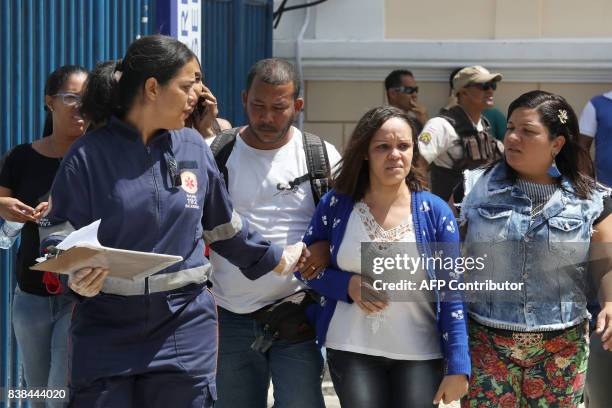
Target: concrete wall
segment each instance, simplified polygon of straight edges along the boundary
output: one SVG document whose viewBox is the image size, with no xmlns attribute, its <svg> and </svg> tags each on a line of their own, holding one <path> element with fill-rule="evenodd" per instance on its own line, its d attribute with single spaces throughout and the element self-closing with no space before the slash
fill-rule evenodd
<svg viewBox="0 0 612 408">
<path fill-rule="evenodd" d="M 607 37 L 612 36 L 612 2 L 605 0 L 465 0 L 458 1 L 449 0 L 385 0 L 385 37 L 389 39 L 460 39 L 562 38 Z"/>
<path fill-rule="evenodd" d="M 497 106 L 504 114 L 509 103 L 523 92 L 534 89 L 543 89 L 564 95 L 579 114 L 587 100 L 592 96 L 612 89 L 612 0 L 331 0 L 315 7 L 286 13 L 274 33 L 274 55 L 297 62 L 296 39 L 307 16 L 309 22 L 300 45 L 300 64 L 305 82 L 305 128 L 327 138 L 341 148 L 345 143 L 360 116 L 369 108 L 386 102 L 382 82 L 392 69 L 405 68 L 413 71 L 420 87 L 420 100 L 426 105 L 431 116 L 446 104 L 448 75 L 456 67 L 478 64 L 505 75 L 497 94 Z M 307 0 L 289 0 L 288 5 L 302 4 Z"/>
<path fill-rule="evenodd" d="M 304 128 L 308 131 L 318 134 L 335 145 L 340 150 L 344 147 L 356 123 L 363 114 L 370 108 L 386 103 L 384 89 L 382 81 L 307 81 L 305 89 L 305 117 Z M 511 101 L 523 93 L 535 89 L 540 89 L 557 93 L 565 97 L 579 115 L 586 102 L 594 95 L 612 90 L 612 84 L 601 83 L 589 84 L 502 82 L 496 92 L 496 107 L 505 114 Z M 441 107 L 445 105 L 447 100 L 448 90 L 446 82 L 418 81 L 419 89 L 419 100 L 427 107 L 430 117 L 435 115 Z"/>
</svg>

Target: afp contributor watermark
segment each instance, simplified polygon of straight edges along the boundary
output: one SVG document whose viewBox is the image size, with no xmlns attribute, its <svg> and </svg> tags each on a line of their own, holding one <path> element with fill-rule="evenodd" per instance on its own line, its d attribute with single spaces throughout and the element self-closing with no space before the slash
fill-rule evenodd
<svg viewBox="0 0 612 408">
<path fill-rule="evenodd" d="M 479 253 L 474 256 L 462 256 L 459 246 L 455 244 L 441 243 L 431 247 L 427 253 L 414 243 L 400 242 L 386 243 L 370 242 L 361 244 L 361 257 L 362 273 L 369 285 L 378 291 L 384 292 L 390 301 L 432 301 L 436 299 L 436 293 L 443 291 L 447 293 L 452 292 L 460 296 L 468 295 L 477 301 L 486 298 L 483 293 L 492 291 L 510 293 L 523 291 L 525 283 L 521 281 L 515 281 L 491 274 L 494 268 L 488 253 Z"/>
</svg>

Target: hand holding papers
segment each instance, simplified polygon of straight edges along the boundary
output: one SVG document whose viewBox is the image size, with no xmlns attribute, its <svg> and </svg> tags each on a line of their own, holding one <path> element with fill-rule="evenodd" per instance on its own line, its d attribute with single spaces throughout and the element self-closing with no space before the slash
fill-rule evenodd
<svg viewBox="0 0 612 408">
<path fill-rule="evenodd" d="M 58 256 L 47 259 L 31 267 L 30 269 L 65 274 L 70 274 L 83 268 L 97 268 L 108 269 L 108 276 L 119 278 L 135 280 L 140 279 L 160 271 L 182 260 L 181 256 L 176 256 L 126 250 L 104 247 L 97 241 L 97 236 L 100 220 L 99 220 L 72 233 L 61 243 L 56 248 L 62 251 Z"/>
<path fill-rule="evenodd" d="M 84 268 L 70 275 L 68 282 L 69 287 L 74 291 L 85 297 L 92 297 L 98 294 L 102 289 L 105 279 L 108 274 L 108 269 L 98 268 Z"/>
</svg>

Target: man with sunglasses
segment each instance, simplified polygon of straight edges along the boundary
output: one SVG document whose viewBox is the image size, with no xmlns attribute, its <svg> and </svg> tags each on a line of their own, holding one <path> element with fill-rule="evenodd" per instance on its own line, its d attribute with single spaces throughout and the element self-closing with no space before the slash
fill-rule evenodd
<svg viewBox="0 0 612 408">
<path fill-rule="evenodd" d="M 448 202 L 455 186 L 463 180 L 462 171 L 482 166 L 501 158 L 503 150 L 502 143 L 494 139 L 490 124 L 482 114 L 484 110 L 494 106 L 494 93 L 503 76 L 498 73 L 492 73 L 479 65 L 462 68 L 453 78 L 453 91 L 457 97 L 457 105 L 441 111 L 439 116 L 429 119 L 419 137 L 419 149 L 421 154 L 430 164 L 431 191 Z"/>
<path fill-rule="evenodd" d="M 392 71 L 386 78 L 385 83 L 386 93 L 389 105 L 396 107 L 410 114 L 423 126 L 426 122 L 428 118 L 427 111 L 424 105 L 417 103 L 419 89 L 411 71 L 401 69 Z"/>
</svg>

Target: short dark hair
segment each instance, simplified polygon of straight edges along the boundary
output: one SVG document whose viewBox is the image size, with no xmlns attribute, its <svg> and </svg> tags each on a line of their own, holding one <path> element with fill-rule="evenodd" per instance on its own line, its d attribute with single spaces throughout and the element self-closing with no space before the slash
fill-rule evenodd
<svg viewBox="0 0 612 408">
<path fill-rule="evenodd" d="M 425 175 L 424 161 L 420 154 L 418 146 L 418 125 L 415 119 L 411 117 L 401 110 L 391 106 L 382 106 L 371 109 L 362 116 L 355 128 L 344 151 L 333 185 L 338 192 L 349 195 L 356 201 L 363 198 L 369 186 L 369 166 L 368 161 L 364 159 L 367 155 L 370 143 L 375 134 L 388 119 L 399 118 L 405 121 L 411 127 L 413 146 L 413 156 L 410 171 L 406 178 L 406 183 L 412 191 L 421 191 L 427 188 L 427 181 Z"/>
<path fill-rule="evenodd" d="M 550 141 L 560 136 L 565 136 L 565 143 L 556 157 L 556 163 L 560 173 L 570 179 L 576 190 L 576 195 L 585 199 L 595 187 L 594 178 L 594 168 L 592 160 L 589 154 L 577 141 L 579 130 L 578 118 L 570 105 L 562 96 L 540 90 L 534 90 L 523 94 L 516 99 L 508 107 L 508 119 L 516 109 L 522 108 L 533 109 L 539 114 L 540 120 L 550 135 Z M 514 179 L 517 175 L 512 168 L 508 166 L 511 170 L 511 175 Z"/>
<path fill-rule="evenodd" d="M 50 96 L 57 94 L 72 75 L 79 74 L 83 74 L 88 75 L 88 70 L 80 65 L 65 65 L 58 68 L 49 75 L 46 80 L 44 90 L 44 94 Z M 47 112 L 44 123 L 43 136 L 48 136 L 52 134 L 53 128 L 52 115 L 45 103 L 44 108 Z"/>
<path fill-rule="evenodd" d="M 246 92 L 248 93 L 255 78 L 256 77 L 265 83 L 273 85 L 283 85 L 292 82 L 294 90 L 293 96 L 294 100 L 299 97 L 301 89 L 301 81 L 298 73 L 292 63 L 280 58 L 269 58 L 257 61 L 250 69 L 247 76 L 246 85 Z"/>
<path fill-rule="evenodd" d="M 195 54 L 183 43 L 174 38 L 160 35 L 152 35 L 143 37 L 131 43 L 123 59 L 115 65 L 115 69 L 105 71 L 105 75 L 108 75 L 108 80 L 100 82 L 98 87 L 86 88 L 84 100 L 88 102 L 83 104 L 81 111 L 86 118 L 95 118 L 99 121 L 106 120 L 113 114 L 122 118 L 131 107 L 136 97 L 143 87 L 147 79 L 155 78 L 160 85 L 164 85 L 172 79 L 181 68 L 195 58 Z M 114 71 L 121 71 L 119 82 L 115 78 Z M 93 105 L 91 101 L 98 101 Z"/>
<path fill-rule="evenodd" d="M 384 81 L 385 85 L 385 89 L 388 91 L 389 89 L 398 87 L 402 86 L 401 79 L 402 76 L 409 76 L 415 78 L 411 71 L 404 69 L 397 69 L 388 74 Z"/>
</svg>

